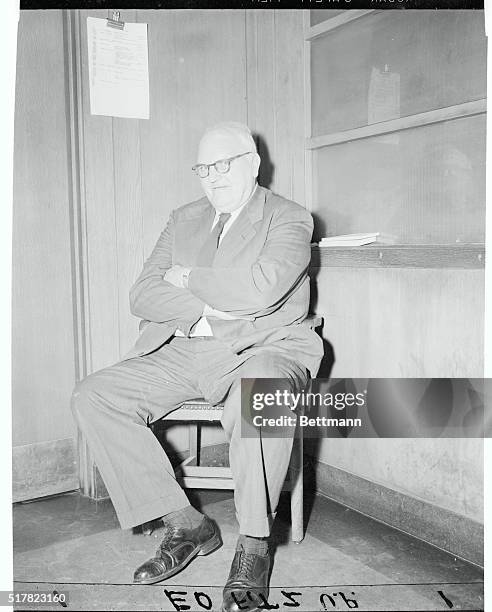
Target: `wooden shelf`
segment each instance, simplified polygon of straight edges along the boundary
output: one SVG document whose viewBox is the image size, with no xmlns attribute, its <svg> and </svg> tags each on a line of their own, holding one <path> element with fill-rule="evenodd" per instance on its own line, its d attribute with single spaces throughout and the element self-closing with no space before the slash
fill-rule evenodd
<svg viewBox="0 0 492 612">
<path fill-rule="evenodd" d="M 437 123 L 487 113 L 487 99 L 479 99 L 473 101 L 398 118 L 371 124 L 365 126 L 349 129 L 332 134 L 322 135 L 306 139 L 306 147 L 312 150 L 352 141 L 400 131 Z"/>
<path fill-rule="evenodd" d="M 387 245 L 374 244 L 360 247 L 321 247 L 312 244 L 311 268 L 336 267 L 363 268 L 391 267 L 404 268 L 451 269 L 480 269 L 485 267 L 485 245 L 479 244 L 433 245 L 435 244 Z"/>
<path fill-rule="evenodd" d="M 317 37 L 335 29 L 352 21 L 368 15 L 376 11 L 375 9 L 357 10 L 352 9 L 352 10 L 344 12 L 334 17 L 330 18 L 312 26 L 308 25 L 305 29 L 305 40 L 311 41 Z"/>
</svg>

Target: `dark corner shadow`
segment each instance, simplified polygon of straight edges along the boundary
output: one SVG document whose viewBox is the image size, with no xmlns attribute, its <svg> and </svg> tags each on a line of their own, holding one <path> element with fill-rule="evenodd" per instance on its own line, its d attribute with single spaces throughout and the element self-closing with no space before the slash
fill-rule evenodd
<svg viewBox="0 0 492 612">
<path fill-rule="evenodd" d="M 320 241 L 322 237 L 327 236 L 327 232 L 326 221 L 319 216 L 316 212 L 312 213 L 314 224 L 314 228 L 313 233 L 312 242 L 316 242 L 316 243 Z M 310 266 L 319 265 L 319 256 L 316 264 L 312 262 Z"/>
<path fill-rule="evenodd" d="M 253 137 L 257 146 L 258 153 L 261 159 L 261 162 L 259 170 L 258 183 L 265 188 L 270 188 L 273 181 L 275 171 L 275 167 L 270 157 L 268 147 L 264 138 L 260 133 L 253 133 Z"/>
<path fill-rule="evenodd" d="M 320 453 L 320 449 L 322 438 L 305 438 L 304 441 L 304 504 L 304 529 L 307 529 L 314 504 L 317 491 L 316 466 Z M 335 361 L 334 349 L 330 342 L 322 337 L 323 342 L 324 354 L 317 377 L 317 378 L 330 379 L 332 369 Z"/>
<path fill-rule="evenodd" d="M 306 531 L 314 504 L 317 490 L 316 473 L 316 464 L 320 452 L 321 438 L 304 439 L 304 529 Z M 330 379 L 335 361 L 335 351 L 333 345 L 327 340 L 325 336 L 329 331 L 326 329 L 327 323 L 324 319 L 322 327 L 316 330 L 322 339 L 323 345 L 323 357 L 316 378 L 321 379 Z M 309 272 L 310 280 L 310 307 L 309 312 L 315 314 L 320 314 L 318 304 L 318 288 L 317 277 L 319 276 L 320 268 L 319 250 L 313 249 Z M 325 224 L 315 215 L 313 215 L 315 224 L 315 235 L 321 236 L 325 235 Z"/>
<path fill-rule="evenodd" d="M 318 329 L 317 332 L 321 337 L 323 342 L 323 356 L 317 376 L 317 378 L 330 378 L 332 369 L 335 361 L 335 353 L 333 345 L 324 337 L 326 330 L 326 321 L 323 321 L 323 327 Z M 318 290 L 317 279 L 320 270 L 319 263 L 319 253 L 313 249 L 311 263 L 309 271 L 310 281 L 310 302 L 309 313 L 318 314 Z"/>
</svg>

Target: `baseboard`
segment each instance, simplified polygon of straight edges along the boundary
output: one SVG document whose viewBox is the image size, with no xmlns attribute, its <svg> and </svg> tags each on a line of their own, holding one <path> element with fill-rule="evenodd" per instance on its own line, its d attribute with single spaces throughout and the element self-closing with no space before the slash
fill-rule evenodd
<svg viewBox="0 0 492 612">
<path fill-rule="evenodd" d="M 344 505 L 429 543 L 465 560 L 483 567 L 484 561 L 484 538 L 483 525 L 476 521 L 430 503 L 386 487 L 332 466 L 317 461 L 311 458 L 313 462 L 316 492 Z"/>
<path fill-rule="evenodd" d="M 79 481 L 77 463 L 76 441 L 73 437 L 57 440 L 13 447 L 12 456 L 12 490 L 13 502 L 17 502 L 59 493 L 79 488 Z"/>
</svg>

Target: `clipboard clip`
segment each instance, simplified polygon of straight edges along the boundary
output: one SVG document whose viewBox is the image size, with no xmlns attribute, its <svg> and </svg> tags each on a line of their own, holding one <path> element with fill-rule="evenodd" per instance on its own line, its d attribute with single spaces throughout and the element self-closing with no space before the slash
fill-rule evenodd
<svg viewBox="0 0 492 612">
<path fill-rule="evenodd" d="M 107 26 L 121 30 L 123 30 L 125 25 L 125 23 L 124 22 L 120 20 L 120 12 L 115 10 L 107 12 L 111 14 L 109 15 L 107 19 Z"/>
</svg>

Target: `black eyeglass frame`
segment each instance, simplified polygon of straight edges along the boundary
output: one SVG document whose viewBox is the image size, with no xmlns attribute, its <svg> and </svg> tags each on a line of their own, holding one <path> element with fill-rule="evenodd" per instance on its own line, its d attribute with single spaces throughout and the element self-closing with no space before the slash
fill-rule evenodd
<svg viewBox="0 0 492 612">
<path fill-rule="evenodd" d="M 229 158 L 222 159 L 210 164 L 197 164 L 192 167 L 192 171 L 200 178 L 206 178 L 209 176 L 210 168 L 214 167 L 217 173 L 222 174 L 226 174 L 230 169 L 231 162 L 239 158 L 249 154 L 253 154 L 253 151 L 249 151 L 233 156 Z M 207 170 L 206 174 L 202 176 L 199 172 L 199 168 L 206 168 Z M 226 164 L 226 168 L 220 171 L 216 164 Z"/>
</svg>

